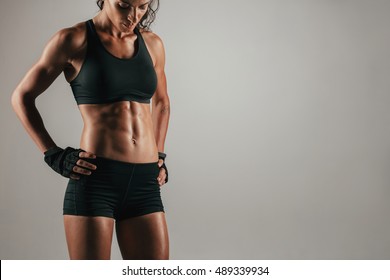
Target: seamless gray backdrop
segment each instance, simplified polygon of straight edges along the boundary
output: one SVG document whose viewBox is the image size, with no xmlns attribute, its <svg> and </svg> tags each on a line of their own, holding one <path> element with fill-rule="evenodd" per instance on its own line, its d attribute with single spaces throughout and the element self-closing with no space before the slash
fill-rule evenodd
<svg viewBox="0 0 390 280">
<path fill-rule="evenodd" d="M 389 197 L 390 193 L 390 99 L 389 90 L 390 58 L 390 0 L 249 0 L 241 1 L 219 0 L 196 1 L 184 0 L 161 0 L 161 8 L 152 30 L 164 40 L 167 59 L 166 71 L 171 102 L 171 118 L 166 143 L 167 163 L 170 173 L 170 182 L 162 188 L 169 230 L 172 259 L 388 259 L 390 255 Z M 67 180 L 56 174 L 44 163 L 42 155 L 25 131 L 11 108 L 10 96 L 19 81 L 40 55 L 45 44 L 56 31 L 93 17 L 98 10 L 94 0 L 45 0 L 23 1 L 1 0 L 0 16 L 1 135 L 0 142 L 0 259 L 64 259 L 68 258 L 62 221 L 62 202 Z M 79 146 L 82 121 L 68 84 L 62 74 L 49 89 L 37 99 L 37 105 L 48 131 L 59 146 Z M 121 259 L 115 238 L 113 242 L 112 259 Z"/>
</svg>

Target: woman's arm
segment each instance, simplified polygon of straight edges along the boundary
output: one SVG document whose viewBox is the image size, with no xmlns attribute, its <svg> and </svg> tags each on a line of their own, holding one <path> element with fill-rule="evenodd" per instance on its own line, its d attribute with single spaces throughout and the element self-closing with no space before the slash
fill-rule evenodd
<svg viewBox="0 0 390 280">
<path fill-rule="evenodd" d="M 36 64 L 29 70 L 25 76 L 17 86 L 12 95 L 11 102 L 14 110 L 23 125 L 42 153 L 46 151 L 50 148 L 57 146 L 46 130 L 41 117 L 35 105 L 35 99 L 49 87 L 53 82 L 68 65 L 72 51 L 72 30 L 69 28 L 58 31 L 49 41 L 45 47 L 42 55 Z"/>
<path fill-rule="evenodd" d="M 165 73 L 165 53 L 164 46 L 162 41 L 157 35 L 153 34 L 153 40 L 152 49 L 155 56 L 155 69 L 157 76 L 158 82 L 156 91 L 152 98 L 152 117 L 155 137 L 159 153 L 160 152 L 164 152 L 164 145 L 167 133 L 170 115 L 170 103 L 167 91 L 167 85 Z"/>
</svg>

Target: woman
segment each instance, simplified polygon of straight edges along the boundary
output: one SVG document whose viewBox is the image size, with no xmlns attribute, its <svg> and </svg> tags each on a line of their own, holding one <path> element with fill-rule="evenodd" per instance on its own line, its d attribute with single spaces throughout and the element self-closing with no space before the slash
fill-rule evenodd
<svg viewBox="0 0 390 280">
<path fill-rule="evenodd" d="M 54 35 L 46 46 L 40 59 L 24 77 L 12 95 L 12 105 L 23 125 L 44 155 L 45 162 L 54 170 L 69 179 L 65 195 L 63 209 L 65 231 L 70 259 L 110 259 L 111 245 L 114 222 L 119 246 L 123 259 L 169 259 L 169 242 L 164 210 L 160 194 L 160 187 L 168 181 L 168 173 L 165 163 L 164 145 L 169 121 L 170 107 L 164 70 L 165 56 L 163 44 L 160 38 L 148 29 L 160 4 L 158 0 L 101 0 L 96 2 L 101 11 L 92 19 L 61 30 Z M 48 88 L 62 71 L 70 84 L 84 122 L 79 149 L 69 147 L 62 149 L 56 145 L 46 130 L 35 104 L 35 99 Z M 152 112 L 150 112 L 150 99 L 152 99 Z"/>
</svg>

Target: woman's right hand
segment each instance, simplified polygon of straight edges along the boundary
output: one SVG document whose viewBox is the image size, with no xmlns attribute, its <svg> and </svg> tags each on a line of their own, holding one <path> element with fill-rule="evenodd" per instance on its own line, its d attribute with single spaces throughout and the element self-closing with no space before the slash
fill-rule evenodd
<svg viewBox="0 0 390 280">
<path fill-rule="evenodd" d="M 96 170 L 97 166 L 85 160 L 80 159 L 83 158 L 88 158 L 95 159 L 96 155 L 85 151 L 81 149 L 76 149 L 69 147 L 63 149 L 59 147 L 54 147 L 44 152 L 44 159 L 47 164 L 55 171 L 61 175 L 65 177 L 77 180 L 80 179 L 80 175 L 90 175 L 92 174 L 91 170 Z"/>
</svg>

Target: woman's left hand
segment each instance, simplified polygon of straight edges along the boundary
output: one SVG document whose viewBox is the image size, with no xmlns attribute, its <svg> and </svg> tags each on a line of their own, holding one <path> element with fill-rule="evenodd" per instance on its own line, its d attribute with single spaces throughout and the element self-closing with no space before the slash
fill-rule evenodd
<svg viewBox="0 0 390 280">
<path fill-rule="evenodd" d="M 164 161 L 161 159 L 159 159 L 158 164 L 159 168 L 160 168 L 159 175 L 157 178 L 158 181 L 160 186 L 164 185 L 166 180 L 166 170 L 163 168 L 161 168 L 162 164 L 163 166 Z"/>
</svg>

